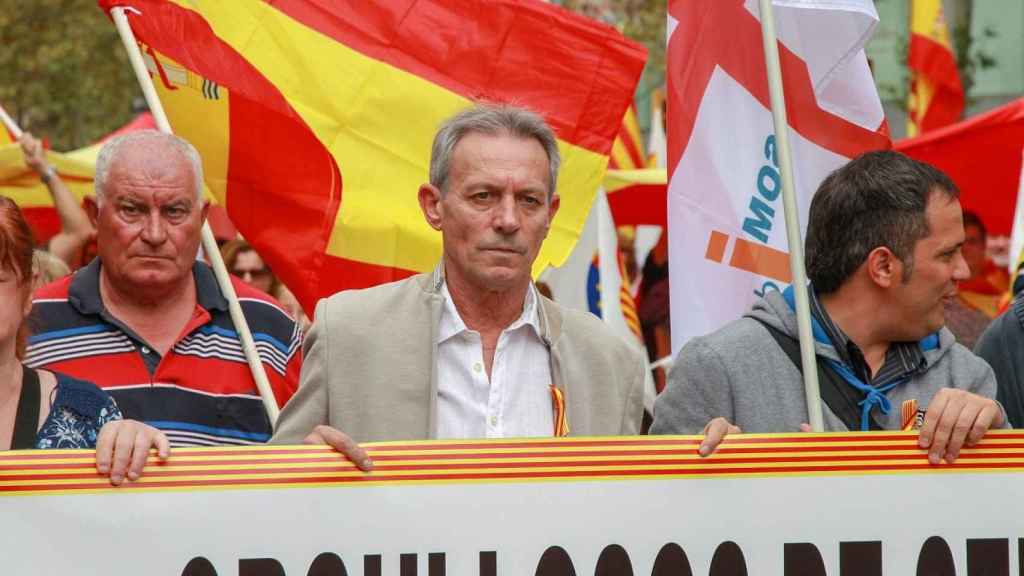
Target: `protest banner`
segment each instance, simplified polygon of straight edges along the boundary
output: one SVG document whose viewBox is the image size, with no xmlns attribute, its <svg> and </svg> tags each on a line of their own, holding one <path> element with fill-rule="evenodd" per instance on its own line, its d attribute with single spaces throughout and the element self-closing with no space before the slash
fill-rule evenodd
<svg viewBox="0 0 1024 576">
<path fill-rule="evenodd" d="M 1024 496 L 1024 431 L 993 431 L 977 448 L 965 449 L 955 465 L 930 466 L 913 433 L 742 435 L 728 438 L 715 455 L 702 459 L 696 453 L 698 438 L 682 436 L 383 443 L 366 445 L 377 467 L 366 475 L 325 447 L 196 448 L 176 450 L 165 465 L 152 460 L 140 482 L 114 489 L 95 473 L 90 451 L 25 451 L 0 454 L 0 509 L 8 536 L 0 541 L 6 574 L 340 575 L 640 575 L 756 575 L 865 576 L 921 574 L 1020 575 L 1024 529 L 1016 503 Z"/>
</svg>

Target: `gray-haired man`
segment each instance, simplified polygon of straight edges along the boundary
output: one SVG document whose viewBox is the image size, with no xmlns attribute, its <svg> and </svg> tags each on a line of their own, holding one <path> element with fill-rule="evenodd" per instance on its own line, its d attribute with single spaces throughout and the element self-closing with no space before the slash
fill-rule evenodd
<svg viewBox="0 0 1024 576">
<path fill-rule="evenodd" d="M 330 443 L 366 469 L 370 461 L 352 441 L 441 438 L 618 434 L 636 434 L 640 423 L 645 364 L 641 350 L 610 333 L 600 321 L 588 314 L 564 309 L 537 293 L 531 281 L 531 267 L 560 204 L 555 189 L 559 160 L 555 136 L 541 118 L 532 112 L 508 106 L 477 105 L 444 122 L 434 139 L 429 182 L 419 188 L 419 203 L 429 225 L 442 233 L 443 259 L 432 273 L 361 291 L 342 292 L 320 302 L 307 340 L 300 389 L 281 415 L 274 442 Z"/>
<path fill-rule="evenodd" d="M 180 138 L 153 131 L 137 131 L 110 139 L 99 153 L 95 184 L 96 198 L 86 204 L 97 233 L 98 257 L 74 275 L 38 289 L 32 309 L 34 334 L 30 339 L 25 363 L 92 381 L 110 393 L 126 417 L 149 423 L 165 432 L 173 446 L 262 443 L 270 439 L 271 427 L 243 354 L 224 298 L 210 267 L 196 260 L 207 204 L 202 195 L 202 165 L 195 147 Z M 301 360 L 300 335 L 295 324 L 270 297 L 236 279 L 232 281 L 249 326 L 262 347 L 258 350 L 277 400 L 283 404 L 296 388 Z"/>
</svg>

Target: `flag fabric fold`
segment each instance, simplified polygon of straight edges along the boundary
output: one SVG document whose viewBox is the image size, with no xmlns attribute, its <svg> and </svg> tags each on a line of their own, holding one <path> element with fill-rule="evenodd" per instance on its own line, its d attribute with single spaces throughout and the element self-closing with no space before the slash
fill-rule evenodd
<svg viewBox="0 0 1024 576">
<path fill-rule="evenodd" d="M 129 6 L 139 11 L 128 15 L 175 132 L 195 143 L 203 156 L 208 186 L 236 224 L 310 313 L 317 299 L 342 289 L 371 286 L 433 267 L 440 254 L 440 237 L 422 220 L 415 191 L 427 178 L 430 142 L 440 121 L 477 100 L 514 103 L 537 109 L 555 129 L 564 161 L 559 183 L 562 206 L 536 264 L 537 272 L 549 263 L 560 263 L 568 254 L 583 225 L 644 62 L 645 50 L 612 29 L 554 6 L 527 0 L 398 0 L 387 2 L 305 0 L 216 2 L 212 1 L 100 0 L 100 7 Z"/>
<path fill-rule="evenodd" d="M 1009 235 L 1014 225 L 1013 212 L 1017 201 L 1018 179 L 1022 168 L 1021 151 L 1024 146 L 1024 96 L 997 108 L 954 124 L 917 137 L 894 142 L 894 149 L 943 170 L 961 190 L 960 201 L 964 209 L 977 213 L 992 236 Z M 981 150 L 982 161 L 964 161 L 979 156 Z"/>
<path fill-rule="evenodd" d="M 706 334 L 741 316 L 765 290 L 784 288 L 790 278 L 781 186 L 757 3 L 753 0 L 670 0 L 668 20 L 668 211 L 671 288 L 672 346 L 674 353 L 691 337 Z M 800 223 L 804 228 L 811 195 L 825 175 L 861 152 L 890 147 L 881 105 L 862 49 L 879 21 L 871 0 L 774 0 Z"/>
</svg>

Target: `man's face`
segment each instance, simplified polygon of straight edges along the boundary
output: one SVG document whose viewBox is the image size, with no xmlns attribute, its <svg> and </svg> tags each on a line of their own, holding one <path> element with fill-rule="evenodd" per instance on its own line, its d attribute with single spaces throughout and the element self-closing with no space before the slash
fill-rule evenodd
<svg viewBox="0 0 1024 576">
<path fill-rule="evenodd" d="M 191 275 L 191 269 L 197 255 L 202 224 L 206 214 L 206 204 L 198 201 L 193 172 L 188 161 L 180 152 L 166 144 L 157 142 L 144 142 L 139 146 L 122 149 L 111 165 L 96 219 L 98 252 L 103 265 L 103 272 L 113 285 L 141 297 L 159 296 L 183 282 Z"/>
<path fill-rule="evenodd" d="M 956 297 L 956 283 L 969 277 L 970 272 L 961 250 L 964 243 L 964 233 L 960 203 L 939 191 L 933 191 L 928 200 L 926 214 L 930 233 L 916 243 L 913 253 L 914 257 L 912 272 L 907 280 L 905 266 L 897 276 L 893 294 L 896 305 L 900 333 L 896 339 L 910 341 L 918 340 L 942 327 L 944 323 L 944 306 Z"/>
<path fill-rule="evenodd" d="M 508 135 L 491 135 L 472 133 L 461 139 L 453 151 L 446 192 L 441 199 L 433 204 L 433 212 L 425 205 L 428 221 L 443 234 L 446 273 L 454 280 L 462 280 L 482 290 L 502 291 L 528 283 L 532 266 L 558 207 L 558 196 L 549 196 L 549 161 L 542 145 L 533 138 L 523 139 Z M 428 185 L 421 189 L 421 203 L 425 193 L 437 197 L 440 193 Z"/>
<path fill-rule="evenodd" d="M 980 228 L 975 225 L 968 225 L 964 227 L 965 235 L 965 239 L 962 251 L 965 260 L 970 270 L 972 278 L 977 276 L 983 272 L 986 258 L 986 239 Z"/>
</svg>

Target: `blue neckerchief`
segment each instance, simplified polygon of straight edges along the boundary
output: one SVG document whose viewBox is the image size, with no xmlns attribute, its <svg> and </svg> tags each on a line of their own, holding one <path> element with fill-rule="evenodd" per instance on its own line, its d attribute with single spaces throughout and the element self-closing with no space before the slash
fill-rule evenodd
<svg viewBox="0 0 1024 576">
<path fill-rule="evenodd" d="M 857 377 L 850 368 L 841 362 L 830 358 L 826 358 L 832 368 L 849 384 L 867 396 L 857 404 L 862 407 L 861 418 L 861 432 L 870 430 L 869 422 L 871 409 L 877 405 L 882 414 L 887 415 L 891 412 L 892 404 L 885 394 L 897 386 L 906 382 L 908 378 L 900 378 L 880 387 L 874 387 L 866 384 Z M 811 313 L 812 333 L 815 341 L 826 345 L 835 346 L 830 340 L 827 334 L 815 316 Z M 939 335 L 936 331 L 917 343 L 925 351 L 938 348 L 939 344 Z M 795 296 L 793 288 L 789 286 L 781 294 L 791 310 L 795 310 Z"/>
</svg>

